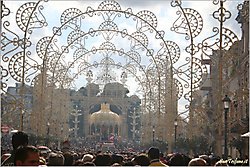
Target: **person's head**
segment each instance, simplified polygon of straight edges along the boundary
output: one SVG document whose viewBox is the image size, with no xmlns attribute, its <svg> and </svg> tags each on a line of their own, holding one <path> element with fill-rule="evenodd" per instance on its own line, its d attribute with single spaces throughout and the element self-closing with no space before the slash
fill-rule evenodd
<svg viewBox="0 0 250 167">
<path fill-rule="evenodd" d="M 201 158 L 205 160 L 206 161 L 206 165 L 209 166 L 211 166 L 211 160 L 209 156 L 207 155 L 200 155 L 199 158 Z"/>
<path fill-rule="evenodd" d="M 188 164 L 188 166 L 206 166 L 206 161 L 204 159 L 200 158 L 195 158 L 191 159 L 191 160 Z"/>
<path fill-rule="evenodd" d="M 151 147 L 148 152 L 148 156 L 150 160 L 157 159 L 159 159 L 160 152 L 158 148 L 155 147 Z"/>
<path fill-rule="evenodd" d="M 150 161 L 148 157 L 146 156 L 148 155 L 143 154 L 139 154 L 141 155 L 136 156 L 133 160 L 134 165 L 145 166 L 149 166 L 150 165 Z"/>
<path fill-rule="evenodd" d="M 15 133 L 14 133 L 12 137 L 12 145 L 14 150 L 15 150 L 20 146 L 27 146 L 29 141 L 28 138 L 28 136 L 25 132 L 19 131 Z"/>
<path fill-rule="evenodd" d="M 82 160 L 84 163 L 87 162 L 92 162 L 92 161 L 94 158 L 94 156 L 90 154 L 85 154 L 84 156 L 83 154 Z"/>
<path fill-rule="evenodd" d="M 81 165 L 82 166 L 97 166 L 92 162 L 86 162 Z"/>
<path fill-rule="evenodd" d="M 48 159 L 48 166 L 63 166 L 64 164 L 64 156 L 62 154 L 54 153 L 50 153 Z"/>
<path fill-rule="evenodd" d="M 178 153 L 176 153 L 172 155 L 168 162 L 168 165 L 173 166 L 187 166 L 187 164 L 186 163 L 183 155 Z"/>
<path fill-rule="evenodd" d="M 93 162 L 96 166 L 110 166 L 112 162 L 111 156 L 107 154 L 99 154 L 99 156 L 98 154 Z"/>
<path fill-rule="evenodd" d="M 36 147 L 32 146 L 21 146 L 17 148 L 15 153 L 14 156 L 14 165 L 17 166 L 38 166 L 39 164 L 39 151 Z"/>
<path fill-rule="evenodd" d="M 121 164 L 122 164 L 124 159 L 122 155 L 116 154 L 112 154 L 112 156 L 111 154 L 112 164 L 116 163 Z"/>
</svg>

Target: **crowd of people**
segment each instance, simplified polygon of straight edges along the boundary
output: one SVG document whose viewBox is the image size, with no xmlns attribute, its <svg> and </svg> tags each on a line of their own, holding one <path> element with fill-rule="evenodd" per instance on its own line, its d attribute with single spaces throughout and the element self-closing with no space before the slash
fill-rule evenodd
<svg viewBox="0 0 250 167">
<path fill-rule="evenodd" d="M 21 131 L 18 131 L 12 135 L 12 146 L 13 150 L 9 153 L 3 154 L 1 160 L 1 166 L 68 166 L 249 166 L 248 158 L 239 160 L 240 159 L 233 159 L 223 160 L 216 156 L 210 155 L 201 155 L 193 157 L 190 157 L 184 154 L 178 153 L 174 153 L 166 155 L 160 151 L 158 147 L 150 147 L 146 150 L 138 152 L 108 152 L 88 150 L 82 151 L 77 151 L 69 149 L 63 150 L 52 150 L 44 154 L 35 146 L 29 144 L 29 138 L 27 134 Z"/>
</svg>

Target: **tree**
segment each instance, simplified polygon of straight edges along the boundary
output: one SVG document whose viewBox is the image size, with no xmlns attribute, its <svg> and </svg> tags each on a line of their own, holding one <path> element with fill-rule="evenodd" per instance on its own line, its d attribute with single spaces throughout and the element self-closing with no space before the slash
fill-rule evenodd
<svg viewBox="0 0 250 167">
<path fill-rule="evenodd" d="M 202 154 L 206 153 L 210 150 L 209 146 L 210 147 L 208 140 L 209 139 L 204 136 L 194 136 L 190 142 L 191 148 L 194 153 L 198 154 Z"/>
<path fill-rule="evenodd" d="M 180 137 L 178 139 L 177 137 L 176 144 L 176 150 L 183 153 L 188 153 L 190 149 L 190 147 L 189 143 L 190 143 L 188 138 Z"/>
<path fill-rule="evenodd" d="M 176 142 L 176 145 L 177 151 L 181 152 L 186 153 L 190 152 L 192 150 L 194 154 L 202 154 L 206 153 L 210 150 L 210 146 L 208 140 L 205 136 L 194 136 L 192 139 L 184 138 L 179 137 Z"/>
</svg>

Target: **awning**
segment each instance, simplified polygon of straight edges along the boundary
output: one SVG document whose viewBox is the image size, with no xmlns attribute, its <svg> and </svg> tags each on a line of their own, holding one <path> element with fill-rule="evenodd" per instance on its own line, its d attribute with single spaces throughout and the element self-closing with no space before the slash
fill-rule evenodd
<svg viewBox="0 0 250 167">
<path fill-rule="evenodd" d="M 241 137 L 250 137 L 250 132 L 248 132 L 246 133 L 241 135 Z"/>
</svg>

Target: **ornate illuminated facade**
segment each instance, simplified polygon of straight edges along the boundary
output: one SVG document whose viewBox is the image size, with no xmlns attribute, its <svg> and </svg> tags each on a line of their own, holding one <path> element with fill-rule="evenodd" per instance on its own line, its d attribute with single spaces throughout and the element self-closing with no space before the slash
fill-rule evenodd
<svg viewBox="0 0 250 167">
<path fill-rule="evenodd" d="M 80 129 L 77 131 L 78 137 L 90 137 L 94 135 L 96 136 L 103 137 L 107 140 L 108 136 L 112 134 L 115 135 L 120 136 L 124 139 L 131 138 L 132 134 L 131 130 L 131 120 L 129 117 L 131 114 L 133 108 L 137 108 L 137 114 L 140 115 L 140 105 L 141 101 L 136 95 L 127 96 L 129 90 L 119 83 L 109 83 L 105 85 L 103 90 L 101 93 L 98 84 L 89 83 L 86 87 L 83 87 L 77 91 L 71 90 L 70 96 L 72 104 L 72 108 L 79 110 L 81 114 L 78 119 L 79 121 L 78 128 Z M 74 119 L 71 115 L 69 122 L 71 127 L 74 127 L 73 124 Z M 138 118 L 138 125 L 135 129 L 140 130 L 140 122 Z"/>
<path fill-rule="evenodd" d="M 118 136 L 120 136 L 121 130 L 121 126 L 122 122 L 121 121 L 121 117 L 117 114 L 111 111 L 110 109 L 110 105 L 106 103 L 102 103 L 101 105 L 101 109 L 98 111 L 90 115 L 89 118 L 90 126 L 89 124 L 90 129 L 90 133 L 91 135 L 100 134 L 101 137 L 107 140 L 111 134 Z"/>
</svg>

